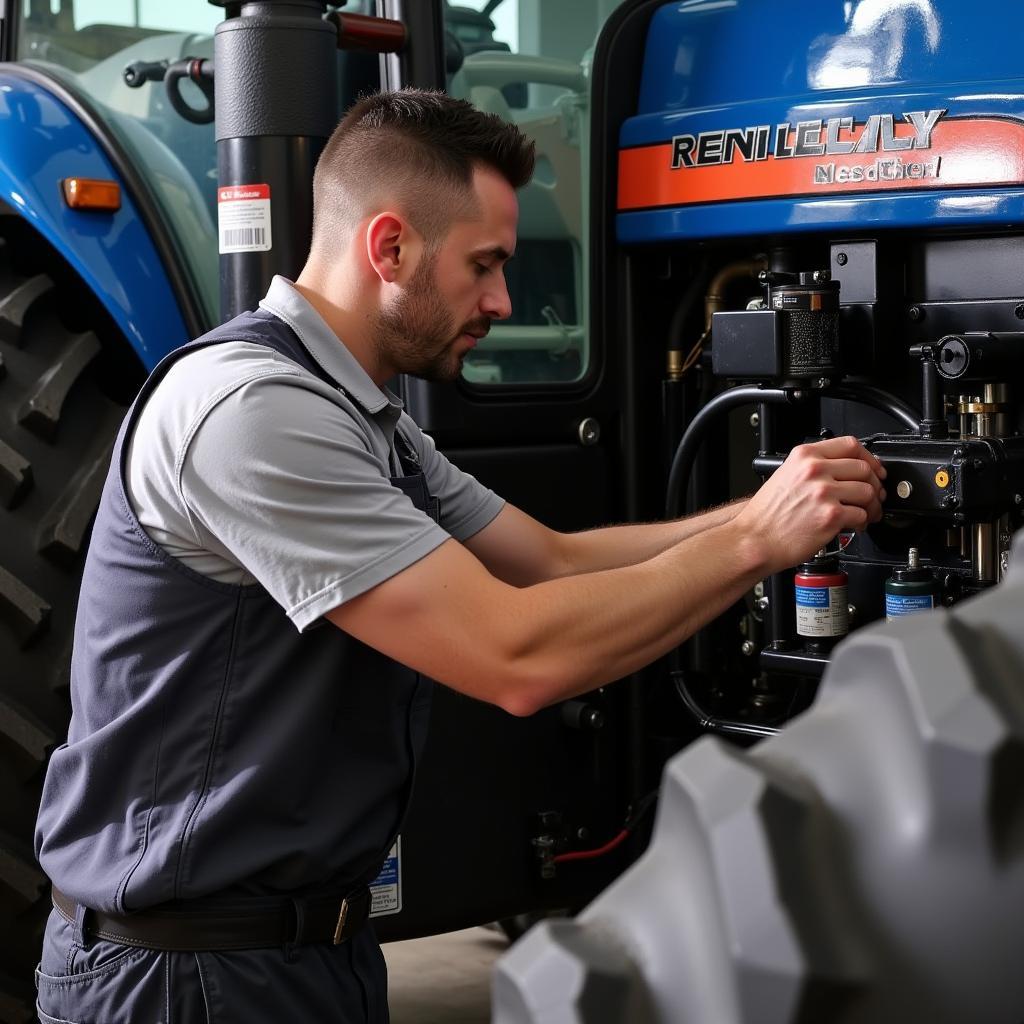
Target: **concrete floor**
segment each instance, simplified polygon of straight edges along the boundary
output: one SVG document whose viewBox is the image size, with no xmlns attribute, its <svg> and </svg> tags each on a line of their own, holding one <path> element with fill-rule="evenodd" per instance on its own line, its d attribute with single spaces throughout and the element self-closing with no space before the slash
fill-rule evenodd
<svg viewBox="0 0 1024 1024">
<path fill-rule="evenodd" d="M 499 932 L 483 928 L 474 928 L 443 935 L 386 944 L 382 947 L 388 965 L 391 1024 L 488 1024 L 490 1017 L 490 970 L 494 962 L 508 947 L 508 941 Z"/>
</svg>

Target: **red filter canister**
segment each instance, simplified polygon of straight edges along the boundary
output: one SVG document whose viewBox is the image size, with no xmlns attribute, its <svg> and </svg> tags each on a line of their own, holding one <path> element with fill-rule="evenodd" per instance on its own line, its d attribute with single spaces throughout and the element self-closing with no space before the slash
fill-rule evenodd
<svg viewBox="0 0 1024 1024">
<path fill-rule="evenodd" d="M 797 635 L 811 642 L 809 646 L 827 645 L 848 633 L 848 575 L 840 569 L 837 555 L 820 552 L 815 558 L 800 565 L 795 577 L 796 621 Z"/>
</svg>

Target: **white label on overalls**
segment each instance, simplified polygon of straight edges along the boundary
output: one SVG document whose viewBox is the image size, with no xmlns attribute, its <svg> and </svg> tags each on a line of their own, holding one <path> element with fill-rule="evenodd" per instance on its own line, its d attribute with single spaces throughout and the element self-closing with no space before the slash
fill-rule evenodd
<svg viewBox="0 0 1024 1024">
<path fill-rule="evenodd" d="M 400 853 L 401 841 L 400 835 L 390 850 L 378 876 L 370 885 L 371 899 L 370 917 L 377 917 L 399 913 L 402 909 L 401 878 L 401 857 Z"/>
<path fill-rule="evenodd" d="M 272 248 L 270 187 L 266 184 L 226 186 L 218 189 L 218 224 L 219 250 L 220 254 L 257 251 L 267 251 Z"/>
</svg>

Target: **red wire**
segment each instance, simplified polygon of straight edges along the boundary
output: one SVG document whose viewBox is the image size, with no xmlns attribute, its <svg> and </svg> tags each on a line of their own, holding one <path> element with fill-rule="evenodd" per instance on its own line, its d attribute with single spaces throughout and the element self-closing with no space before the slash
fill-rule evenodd
<svg viewBox="0 0 1024 1024">
<path fill-rule="evenodd" d="M 601 847 L 589 850 L 573 851 L 557 855 L 551 860 L 555 864 L 573 861 L 592 859 L 605 855 L 619 846 L 629 836 L 629 830 L 624 828 L 619 834 Z"/>
</svg>

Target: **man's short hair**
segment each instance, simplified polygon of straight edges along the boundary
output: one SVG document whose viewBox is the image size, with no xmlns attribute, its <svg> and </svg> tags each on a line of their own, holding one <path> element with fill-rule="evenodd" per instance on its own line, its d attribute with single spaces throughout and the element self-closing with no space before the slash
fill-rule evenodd
<svg viewBox="0 0 1024 1024">
<path fill-rule="evenodd" d="M 475 167 L 483 165 L 500 173 L 515 190 L 529 182 L 534 166 L 534 143 L 516 126 L 439 91 L 405 89 L 365 96 L 350 108 L 328 141 L 316 167 L 314 179 L 313 253 L 328 255 L 346 242 L 360 220 L 372 210 L 393 205 L 406 215 L 430 247 L 440 243 L 454 220 L 475 216 L 472 182 Z"/>
</svg>

